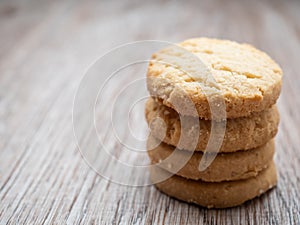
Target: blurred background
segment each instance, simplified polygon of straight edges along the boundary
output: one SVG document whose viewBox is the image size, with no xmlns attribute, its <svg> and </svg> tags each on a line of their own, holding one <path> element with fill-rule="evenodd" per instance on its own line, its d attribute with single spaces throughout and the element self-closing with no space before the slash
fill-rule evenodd
<svg viewBox="0 0 300 225">
<path fill-rule="evenodd" d="M 37 224 L 177 224 L 248 224 L 300 224 L 299 196 L 300 182 L 299 168 L 300 124 L 300 98 L 299 60 L 300 46 L 300 1 L 295 0 L 251 1 L 242 0 L 170 1 L 163 0 L 145 1 L 74 1 L 2 0 L 0 4 L 0 142 L 0 224 L 14 224 L 18 223 Z M 278 105 L 281 116 L 281 122 L 276 141 L 277 151 L 276 160 L 280 176 L 278 188 L 269 194 L 237 208 L 225 210 L 209 210 L 179 202 L 161 194 L 153 187 L 135 188 L 124 186 L 109 182 L 91 169 L 82 158 L 73 133 L 72 114 L 74 96 L 82 78 L 91 64 L 102 55 L 118 45 L 141 40 L 162 40 L 172 42 L 177 42 L 190 38 L 202 36 L 227 39 L 249 43 L 266 52 L 281 65 L 284 72 L 283 90 Z M 139 115 L 131 126 L 139 132 L 145 132 L 146 128 L 141 107 L 134 113 Z M 111 149 L 119 151 L 122 147 L 119 143 L 110 142 Z M 148 177 L 138 172 L 129 179 Z M 142 68 L 134 77 L 145 77 Z M 122 82 L 116 82 L 113 88 L 117 89 L 123 86 Z M 100 133 L 104 136 L 108 131 L 99 127 Z"/>
</svg>

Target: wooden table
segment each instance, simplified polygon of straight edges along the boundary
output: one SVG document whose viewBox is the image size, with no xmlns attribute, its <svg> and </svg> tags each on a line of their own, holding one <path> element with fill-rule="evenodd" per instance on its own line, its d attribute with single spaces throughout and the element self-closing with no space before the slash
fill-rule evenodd
<svg viewBox="0 0 300 225">
<path fill-rule="evenodd" d="M 46 1 L 25 1 L 8 0 L 0 2 L 0 117 L 0 224 L 165 224 L 300 224 L 300 127 L 300 81 L 299 77 L 300 33 L 300 1 L 295 1 L 179 1 L 175 2 L 163 1 Z M 174 42 L 197 36 L 225 38 L 250 43 L 267 52 L 281 65 L 285 74 L 282 93 L 277 105 L 281 114 L 280 130 L 276 138 L 277 153 L 275 159 L 278 168 L 279 180 L 277 188 L 258 198 L 239 207 L 221 210 L 209 210 L 172 199 L 162 194 L 152 186 L 140 187 L 132 187 L 117 184 L 101 177 L 88 166 L 79 153 L 73 132 L 72 117 L 73 100 L 80 81 L 89 65 L 96 59 L 115 46 L 129 42 L 148 39 L 163 40 Z M 145 124 L 142 110 L 137 111 L 137 118 L 141 126 L 134 127 L 145 132 Z M 148 179 L 148 175 L 137 171 L 127 178 Z M 118 151 L 124 147 L 119 144 L 112 143 L 112 149 Z M 103 128 L 99 135 L 108 132 L 108 138 L 112 132 Z M 141 72 L 140 77 L 146 76 Z"/>
</svg>

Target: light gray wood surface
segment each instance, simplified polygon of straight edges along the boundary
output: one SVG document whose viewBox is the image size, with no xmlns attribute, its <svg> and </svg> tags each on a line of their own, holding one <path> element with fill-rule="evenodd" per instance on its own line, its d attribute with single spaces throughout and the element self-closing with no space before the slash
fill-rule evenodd
<svg viewBox="0 0 300 225">
<path fill-rule="evenodd" d="M 300 91 L 299 66 L 300 44 L 300 1 L 295 1 L 169 1 L 40 1 L 36 0 L 24 1 L 7 0 L 0 3 L 0 134 L 0 224 L 180 224 L 300 224 L 300 150 Z M 199 36 L 225 38 L 250 43 L 267 52 L 282 66 L 285 75 L 282 93 L 277 105 L 281 114 L 280 130 L 276 138 L 276 155 L 275 159 L 278 169 L 279 180 L 277 188 L 258 198 L 239 207 L 222 210 L 209 210 L 172 199 L 160 193 L 152 186 L 134 188 L 108 181 L 93 171 L 86 163 L 79 152 L 73 132 L 72 119 L 73 100 L 80 81 L 90 64 L 110 49 L 124 43 L 147 39 L 176 41 Z M 146 131 L 142 108 L 138 106 L 132 124 L 134 130 L 143 135 Z M 113 134 L 113 130 L 100 127 L 100 135 L 106 134 L 112 150 L 118 152 L 123 151 L 123 146 L 110 139 Z M 137 170 L 128 175 L 128 179 L 148 180 L 148 174 Z M 123 130 L 122 136 L 126 139 L 127 125 L 119 121 L 117 127 Z M 123 86 L 121 81 L 111 85 L 112 90 L 118 90 Z M 135 78 L 144 77 L 142 68 L 135 73 Z M 139 156 L 124 160 L 144 162 Z M 111 169 L 108 162 L 101 162 L 105 168 Z M 108 92 L 106 100 L 110 102 L 113 95 Z M 101 117 L 99 122 L 107 121 Z"/>
</svg>

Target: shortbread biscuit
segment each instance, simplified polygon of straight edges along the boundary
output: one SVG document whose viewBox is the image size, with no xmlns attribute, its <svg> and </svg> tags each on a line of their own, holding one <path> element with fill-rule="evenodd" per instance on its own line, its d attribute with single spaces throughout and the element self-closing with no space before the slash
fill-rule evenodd
<svg viewBox="0 0 300 225">
<path fill-rule="evenodd" d="M 151 95 L 161 99 L 165 105 L 173 108 L 177 111 L 184 115 L 197 116 L 206 119 L 212 119 L 210 107 L 214 105 L 218 105 L 222 96 L 226 105 L 227 118 L 234 118 L 248 116 L 255 112 L 260 112 L 275 104 L 281 90 L 282 74 L 281 68 L 265 53 L 247 44 L 241 44 L 227 40 L 223 40 L 203 38 L 196 38 L 187 40 L 178 44 L 181 50 L 177 47 L 171 46 L 153 54 L 151 62 L 149 63 L 147 75 L 147 86 Z M 206 68 L 201 69 L 195 68 L 195 58 L 199 65 Z M 194 106 L 192 107 L 186 102 L 191 100 Z M 168 64 L 171 57 L 172 65 Z M 215 82 L 210 79 L 213 75 Z"/>
<path fill-rule="evenodd" d="M 197 169 L 204 153 L 199 152 L 195 152 L 179 171 L 174 171 L 174 165 L 180 163 L 180 159 L 189 157 L 190 153 L 184 150 L 174 151 L 175 147 L 166 144 L 162 142 L 160 144 L 157 139 L 150 135 L 147 144 L 148 154 L 152 164 L 156 164 L 160 167 L 172 173 L 190 179 L 207 181 L 208 182 L 215 182 L 239 180 L 246 179 L 257 176 L 258 173 L 267 167 L 273 159 L 274 151 L 274 140 L 272 140 L 260 147 L 245 151 L 240 151 L 232 153 L 219 153 L 208 168 L 201 172 Z M 168 162 L 162 163 L 169 155 L 174 154 L 172 162 Z"/>
<path fill-rule="evenodd" d="M 161 103 L 149 98 L 146 104 L 145 112 L 147 121 L 151 130 L 152 135 L 164 142 L 171 145 L 176 146 L 181 149 L 200 151 L 204 151 L 210 137 L 211 125 L 211 121 L 199 119 L 200 128 L 194 137 L 190 131 L 192 126 L 194 126 L 195 118 L 186 116 L 184 120 L 186 122 L 181 127 L 181 121 L 178 113 L 174 110 L 165 106 Z M 249 117 L 244 117 L 232 119 L 228 119 L 226 123 L 226 129 L 220 152 L 232 152 L 240 150 L 245 150 L 255 148 L 264 144 L 274 137 L 277 133 L 279 121 L 279 114 L 275 105 L 274 106 L 262 112 L 256 113 Z M 181 132 L 190 134 L 181 136 Z"/>
<path fill-rule="evenodd" d="M 157 184 L 155 180 L 159 180 L 161 176 L 167 173 L 168 176 L 168 172 L 158 167 L 153 167 L 150 171 L 152 181 L 159 190 L 170 196 L 190 203 L 194 203 L 209 208 L 224 208 L 236 206 L 241 204 L 262 194 L 276 185 L 277 181 L 277 176 L 274 161 L 267 168 L 258 174 L 258 176 L 244 180 L 220 182 L 205 182 L 186 179 L 175 175 Z"/>
</svg>

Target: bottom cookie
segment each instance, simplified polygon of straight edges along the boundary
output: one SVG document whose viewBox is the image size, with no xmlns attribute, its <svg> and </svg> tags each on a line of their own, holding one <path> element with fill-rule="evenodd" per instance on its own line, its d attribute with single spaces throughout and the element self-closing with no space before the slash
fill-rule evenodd
<svg viewBox="0 0 300 225">
<path fill-rule="evenodd" d="M 213 182 L 206 182 L 191 180 L 175 175 L 159 183 L 154 182 L 165 173 L 170 173 L 158 167 L 153 167 L 150 171 L 152 181 L 159 190 L 172 197 L 188 202 L 197 204 L 209 208 L 224 208 L 236 206 L 241 204 L 260 195 L 275 186 L 277 182 L 277 176 L 274 162 L 272 162 L 266 169 L 262 171 L 255 177 L 244 180 L 220 182 L 215 183 Z"/>
</svg>

